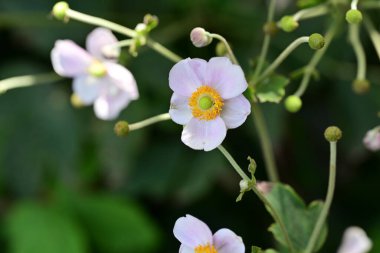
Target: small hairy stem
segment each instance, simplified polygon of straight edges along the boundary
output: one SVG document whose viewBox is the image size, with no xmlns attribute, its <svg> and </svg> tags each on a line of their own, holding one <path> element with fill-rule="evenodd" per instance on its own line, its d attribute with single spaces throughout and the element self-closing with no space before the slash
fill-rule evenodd
<svg viewBox="0 0 380 253">
<path fill-rule="evenodd" d="M 62 79 L 63 78 L 54 73 L 46 73 L 44 74 L 27 75 L 21 76 L 13 77 L 1 80 L 0 81 L 0 94 L 5 92 L 11 89 L 23 87 L 33 86 L 34 85 L 45 84 L 57 81 Z"/>
<path fill-rule="evenodd" d="M 352 46 L 354 50 L 357 60 L 357 74 L 356 79 L 359 80 L 365 80 L 366 78 L 366 58 L 364 50 L 362 45 L 360 41 L 360 28 L 358 24 L 350 24 L 349 27 L 349 39 Z"/>
<path fill-rule="evenodd" d="M 228 151 L 221 145 L 219 145 L 218 148 L 219 150 L 225 157 L 230 163 L 235 170 L 240 176 L 243 179 L 247 181 L 251 181 L 251 180 L 240 167 Z"/>
<path fill-rule="evenodd" d="M 147 119 L 139 122 L 135 123 L 129 125 L 129 131 L 132 131 L 140 129 L 153 124 L 163 121 L 169 120 L 170 118 L 170 117 L 169 113 L 165 113 Z"/>
<path fill-rule="evenodd" d="M 230 58 L 233 63 L 239 65 L 239 64 L 229 44 L 226 39 L 222 36 L 218 34 L 212 33 L 211 32 L 210 37 L 217 39 L 222 42 L 225 46 L 227 50 L 228 54 Z"/>
</svg>

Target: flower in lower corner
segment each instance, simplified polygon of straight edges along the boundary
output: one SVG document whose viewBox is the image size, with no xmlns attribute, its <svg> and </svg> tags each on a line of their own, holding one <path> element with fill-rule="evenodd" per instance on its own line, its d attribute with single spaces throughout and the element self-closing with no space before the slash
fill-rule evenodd
<svg viewBox="0 0 380 253">
<path fill-rule="evenodd" d="M 366 148 L 372 151 L 376 151 L 380 150 L 380 127 L 375 127 L 367 132 L 363 140 L 363 143 Z"/>
<path fill-rule="evenodd" d="M 82 104 L 87 105 L 94 104 L 94 111 L 98 118 L 105 120 L 111 120 L 117 117 L 122 110 L 133 100 L 138 99 L 139 95 L 135 79 L 129 70 L 117 63 L 117 59 L 120 53 L 120 49 L 112 46 L 118 41 L 109 29 L 102 28 L 96 28 L 87 36 L 86 43 L 86 47 L 87 51 L 80 47 L 71 40 L 57 40 L 51 54 L 52 64 L 55 72 L 62 76 L 73 78 L 73 91 Z"/>
<path fill-rule="evenodd" d="M 346 229 L 344 233 L 342 242 L 339 248 L 337 253 L 366 253 L 370 251 L 372 247 L 372 242 L 368 237 L 365 231 L 359 227 L 357 227 L 353 226 Z"/>
<path fill-rule="evenodd" d="M 251 107 L 249 102 L 242 93 L 246 90 L 248 85 L 241 67 L 232 63 L 227 57 L 214 57 L 207 61 L 200 59 L 192 59 L 188 58 L 181 61 L 174 65 L 169 74 L 169 86 L 174 92 L 171 99 L 171 103 L 169 112 L 173 121 L 184 126 L 181 139 L 185 144 L 194 149 L 209 151 L 215 148 L 221 144 L 226 136 L 227 129 L 236 128 L 243 124 L 251 111 Z"/>
<path fill-rule="evenodd" d="M 233 231 L 224 228 L 219 230 L 213 235 L 210 229 L 205 223 L 198 219 L 190 215 L 186 215 L 185 217 L 182 217 L 177 220 L 173 229 L 174 235 L 181 243 L 179 253 L 245 253 L 245 247 L 241 237 L 237 236 Z"/>
</svg>

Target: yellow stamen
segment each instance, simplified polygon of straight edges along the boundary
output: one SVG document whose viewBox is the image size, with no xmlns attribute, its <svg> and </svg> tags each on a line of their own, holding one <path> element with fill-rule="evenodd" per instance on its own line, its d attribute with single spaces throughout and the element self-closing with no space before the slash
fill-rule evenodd
<svg viewBox="0 0 380 253">
<path fill-rule="evenodd" d="M 218 253 L 214 246 L 212 245 L 206 244 L 208 245 L 202 246 L 204 245 L 197 246 L 195 249 L 195 253 Z"/>
<path fill-rule="evenodd" d="M 189 100 L 189 105 L 192 110 L 192 115 L 196 118 L 203 120 L 212 120 L 219 116 L 221 113 L 223 105 L 224 105 L 223 100 L 218 92 L 213 88 L 209 86 L 204 85 L 199 87 L 195 92 L 193 92 Z M 211 104 L 208 104 L 208 100 L 212 102 Z"/>
</svg>

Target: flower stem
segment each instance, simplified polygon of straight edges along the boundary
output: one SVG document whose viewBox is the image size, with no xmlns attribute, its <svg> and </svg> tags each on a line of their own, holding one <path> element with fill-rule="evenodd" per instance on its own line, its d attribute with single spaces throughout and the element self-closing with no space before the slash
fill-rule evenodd
<svg viewBox="0 0 380 253">
<path fill-rule="evenodd" d="M 0 94 L 5 92 L 11 89 L 31 86 L 39 84 L 44 84 L 54 82 L 62 79 L 63 78 L 54 73 L 46 73 L 44 74 L 27 75 L 21 76 L 13 77 L 1 80 L 0 83 Z"/>
<path fill-rule="evenodd" d="M 351 5 L 351 9 L 356 10 L 357 9 L 358 1 L 360 0 L 352 0 Z"/>
<path fill-rule="evenodd" d="M 129 131 L 132 131 L 140 129 L 153 124 L 163 121 L 169 120 L 170 118 L 170 117 L 169 113 L 164 113 L 144 120 L 139 122 L 135 123 L 129 125 Z"/>
<path fill-rule="evenodd" d="M 360 28 L 358 24 L 350 24 L 349 27 L 349 39 L 352 46 L 354 50 L 357 60 L 357 74 L 356 79 L 359 80 L 365 80 L 366 78 L 366 58 L 364 50 L 359 38 L 360 34 Z"/>
<path fill-rule="evenodd" d="M 328 13 L 329 12 L 329 8 L 327 4 L 322 4 L 317 6 L 305 9 L 299 11 L 293 15 L 294 20 L 298 21 L 316 17 L 324 15 Z"/>
<path fill-rule="evenodd" d="M 370 18 L 366 16 L 363 20 L 364 24 L 371 39 L 376 51 L 379 58 L 380 60 L 380 33 L 376 30 L 374 25 L 370 19 Z"/>
<path fill-rule="evenodd" d="M 375 9 L 380 8 L 380 2 L 378 1 L 366 1 L 362 3 L 361 2 L 360 7 L 363 9 Z"/>
<path fill-rule="evenodd" d="M 330 165 L 329 180 L 327 194 L 326 199 L 313 231 L 309 240 L 306 248 L 305 253 L 312 253 L 319 236 L 327 217 L 333 198 L 335 186 L 336 174 L 336 160 L 337 146 L 337 142 L 330 142 Z"/>
<path fill-rule="evenodd" d="M 230 163 L 235 170 L 240 176 L 243 179 L 247 181 L 251 181 L 251 180 L 240 167 L 236 162 L 229 152 L 221 145 L 220 145 L 217 147 L 219 150 L 225 157 Z"/>
<path fill-rule="evenodd" d="M 148 46 L 156 51 L 170 60 L 176 63 L 183 59 L 179 56 L 157 42 L 149 38 L 147 40 L 147 44 Z"/>
<path fill-rule="evenodd" d="M 229 44 L 226 39 L 222 36 L 218 34 L 212 33 L 211 32 L 210 37 L 217 39 L 222 42 L 225 46 L 227 50 L 228 54 L 230 58 L 233 63 L 239 65 L 239 64 Z"/>
</svg>

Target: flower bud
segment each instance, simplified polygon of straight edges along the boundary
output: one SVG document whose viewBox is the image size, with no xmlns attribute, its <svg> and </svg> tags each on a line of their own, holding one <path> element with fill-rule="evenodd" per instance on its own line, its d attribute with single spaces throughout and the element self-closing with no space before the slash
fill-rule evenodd
<svg viewBox="0 0 380 253">
<path fill-rule="evenodd" d="M 59 20 L 64 20 L 66 17 L 66 13 L 69 9 L 69 6 L 67 2 L 62 1 L 57 3 L 56 3 L 53 8 L 52 13 L 55 18 Z"/>
<path fill-rule="evenodd" d="M 148 27 L 149 31 L 153 29 L 158 26 L 159 21 L 158 17 L 154 15 L 148 14 L 147 13 L 144 17 L 143 21 L 144 23 Z"/>
<path fill-rule="evenodd" d="M 376 127 L 376 128 L 369 130 L 366 134 L 363 140 L 363 143 L 366 148 L 372 151 L 376 151 L 380 150 L 380 127 Z"/>
<path fill-rule="evenodd" d="M 249 190 L 249 182 L 246 180 L 243 179 L 239 182 L 240 192 L 245 192 Z"/>
<path fill-rule="evenodd" d="M 301 101 L 300 97 L 293 95 L 289 96 L 288 96 L 285 101 L 285 107 L 288 111 L 293 113 L 297 112 L 301 109 L 302 105 L 302 99 Z"/>
<path fill-rule="evenodd" d="M 273 36 L 278 32 L 278 28 L 275 22 L 266 22 L 268 23 L 264 24 L 263 29 L 264 33 L 268 35 Z"/>
<path fill-rule="evenodd" d="M 291 32 L 298 28 L 299 24 L 294 18 L 293 16 L 285 16 L 280 20 L 279 25 L 279 27 L 286 32 Z"/>
<path fill-rule="evenodd" d="M 196 27 L 191 31 L 190 36 L 191 41 L 195 47 L 203 47 L 208 45 L 212 42 L 212 38 L 206 30 L 200 27 Z"/>
<path fill-rule="evenodd" d="M 129 126 L 128 122 L 124 121 L 119 121 L 115 124 L 114 129 L 114 131 L 116 135 L 120 137 L 124 137 L 128 135 L 129 131 Z"/>
<path fill-rule="evenodd" d="M 353 91 L 358 94 L 363 94 L 368 92 L 370 88 L 370 82 L 368 80 L 362 79 L 361 80 L 357 79 L 353 81 L 352 86 Z"/>
<path fill-rule="evenodd" d="M 331 126 L 327 128 L 324 133 L 325 139 L 330 142 L 336 142 L 341 139 L 342 135 L 342 131 L 337 127 L 335 126 Z"/>
<path fill-rule="evenodd" d="M 81 100 L 77 94 L 73 93 L 70 98 L 70 101 L 73 107 L 78 108 L 80 108 L 84 106 L 83 102 Z"/>
<path fill-rule="evenodd" d="M 226 56 L 228 52 L 226 47 L 224 43 L 222 42 L 218 42 L 216 46 L 215 51 L 217 56 Z"/>
<path fill-rule="evenodd" d="M 351 24 L 357 24 L 361 22 L 363 18 L 362 13 L 358 10 L 354 9 L 350 9 L 350 10 L 346 12 L 346 21 Z"/>
<path fill-rule="evenodd" d="M 325 40 L 323 36 L 321 34 L 315 33 L 311 35 L 310 34 L 309 40 L 308 42 L 310 47 L 315 50 L 318 50 L 323 48 L 325 44 Z"/>
</svg>

